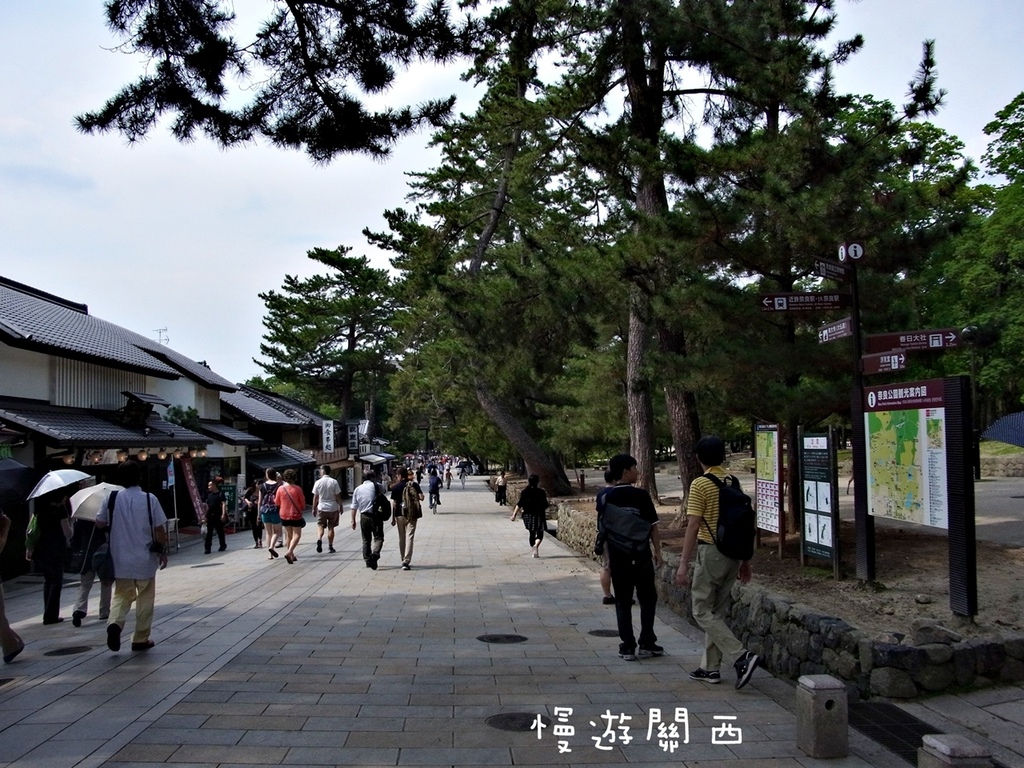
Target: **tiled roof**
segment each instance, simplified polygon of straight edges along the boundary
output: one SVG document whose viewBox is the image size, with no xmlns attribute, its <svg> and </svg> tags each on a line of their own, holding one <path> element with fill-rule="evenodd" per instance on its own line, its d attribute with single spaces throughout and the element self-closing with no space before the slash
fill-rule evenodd
<svg viewBox="0 0 1024 768">
<path fill-rule="evenodd" d="M 83 409 L 61 408 L 54 406 L 0 402 L 0 424 L 35 433 L 43 437 L 45 442 L 56 447 L 110 448 L 131 447 L 156 447 L 176 445 L 208 445 L 212 442 L 210 438 L 156 417 L 150 417 L 143 429 L 117 423 L 118 411 L 88 411 Z"/>
<path fill-rule="evenodd" d="M 285 426 L 297 426 L 301 425 L 316 426 L 322 425 L 323 417 L 314 417 L 314 412 L 304 408 L 299 408 L 291 402 L 241 384 L 237 392 L 221 393 L 221 402 L 236 410 L 250 420 L 258 423 Z"/>
<path fill-rule="evenodd" d="M 308 455 L 287 446 L 282 446 L 274 450 L 257 452 L 249 451 L 246 456 L 246 462 L 262 470 L 273 469 L 280 471 L 287 468 L 317 463 L 315 459 Z"/>
<path fill-rule="evenodd" d="M 261 389 L 250 387 L 245 387 L 255 395 L 253 396 L 264 398 L 276 408 L 286 413 L 290 413 L 300 418 L 304 418 L 309 422 L 321 428 L 325 419 L 323 415 L 308 407 L 296 401 L 284 396 Z"/>
<path fill-rule="evenodd" d="M 200 428 L 203 433 L 221 442 L 228 444 L 237 446 L 241 445 L 254 446 L 262 445 L 263 441 L 262 439 L 247 432 L 216 422 L 203 421 Z"/>
<path fill-rule="evenodd" d="M 202 365 L 151 339 L 88 314 L 88 308 L 19 283 L 0 277 L 0 340 L 10 345 L 143 373 L 167 379 L 176 379 L 183 375 L 210 388 L 225 391 L 234 391 L 235 385 Z"/>
</svg>

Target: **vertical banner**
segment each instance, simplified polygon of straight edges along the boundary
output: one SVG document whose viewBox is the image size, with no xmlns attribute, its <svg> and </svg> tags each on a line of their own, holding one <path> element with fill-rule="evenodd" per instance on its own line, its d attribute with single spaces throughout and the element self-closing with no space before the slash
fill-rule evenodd
<svg viewBox="0 0 1024 768">
<path fill-rule="evenodd" d="M 182 472 L 197 519 L 201 521 L 203 517 L 203 504 L 197 484 L 191 459 L 188 455 L 183 454 L 180 459 L 182 466 Z"/>
<path fill-rule="evenodd" d="M 838 498 L 835 469 L 836 461 L 835 445 L 831 432 L 824 434 L 802 434 L 800 444 L 802 534 L 802 552 L 806 556 L 832 561 L 834 573 L 838 576 Z"/>
<path fill-rule="evenodd" d="M 780 533 L 781 452 L 779 426 L 775 424 L 757 424 L 755 428 L 755 449 L 756 453 L 755 466 L 755 501 L 758 529 L 776 533 Z"/>
<path fill-rule="evenodd" d="M 335 439 L 334 421 L 330 420 L 325 420 L 322 425 L 322 449 L 324 453 L 332 453 L 335 449 Z"/>
<path fill-rule="evenodd" d="M 169 488 L 173 488 L 175 484 L 175 478 L 174 459 L 172 455 L 168 464 L 167 471 L 167 485 Z"/>
</svg>

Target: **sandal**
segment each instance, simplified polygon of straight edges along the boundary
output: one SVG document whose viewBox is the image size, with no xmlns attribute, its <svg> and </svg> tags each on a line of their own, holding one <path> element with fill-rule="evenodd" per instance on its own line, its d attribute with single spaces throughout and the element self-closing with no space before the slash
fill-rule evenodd
<svg viewBox="0 0 1024 768">
<path fill-rule="evenodd" d="M 270 557 L 270 559 L 275 559 L 279 557 L 279 553 L 272 547 L 268 549 L 268 550 Z"/>
<path fill-rule="evenodd" d="M 290 564 L 295 562 L 296 558 L 292 555 L 287 553 L 284 556 L 285 558 Z"/>
</svg>

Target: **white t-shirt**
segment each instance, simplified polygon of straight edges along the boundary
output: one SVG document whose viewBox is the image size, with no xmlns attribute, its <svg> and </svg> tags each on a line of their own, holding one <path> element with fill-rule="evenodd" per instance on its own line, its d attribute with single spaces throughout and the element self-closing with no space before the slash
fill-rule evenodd
<svg viewBox="0 0 1024 768">
<path fill-rule="evenodd" d="M 339 501 L 341 494 L 341 489 L 336 479 L 328 475 L 324 475 L 316 481 L 313 487 L 313 492 L 314 496 L 318 497 L 318 503 L 317 512 L 333 512 L 341 510 Z"/>
<path fill-rule="evenodd" d="M 110 527 L 110 546 L 117 578 L 141 580 L 153 578 L 159 566 L 159 560 L 156 554 L 149 552 L 149 547 L 154 538 L 153 529 L 166 524 L 167 518 L 157 498 L 144 492 L 137 486 L 118 491 L 115 501 L 112 525 L 109 517 L 108 502 L 104 501 L 96 519 Z M 147 509 L 147 496 L 150 503 Z"/>
</svg>

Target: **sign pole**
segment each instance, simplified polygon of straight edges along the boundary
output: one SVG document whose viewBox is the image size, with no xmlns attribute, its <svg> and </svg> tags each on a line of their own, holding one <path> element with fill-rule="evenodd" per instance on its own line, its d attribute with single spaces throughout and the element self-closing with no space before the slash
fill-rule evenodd
<svg viewBox="0 0 1024 768">
<path fill-rule="evenodd" d="M 851 407 L 853 455 L 856 562 L 857 578 L 872 583 L 876 577 L 876 565 L 874 519 L 868 513 L 866 449 L 863 396 L 862 343 L 857 262 L 851 260 L 851 317 L 853 328 L 853 339 L 855 367 Z"/>
</svg>

